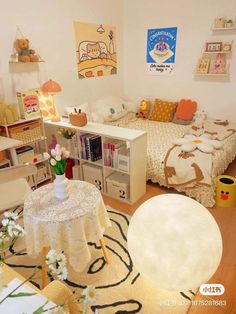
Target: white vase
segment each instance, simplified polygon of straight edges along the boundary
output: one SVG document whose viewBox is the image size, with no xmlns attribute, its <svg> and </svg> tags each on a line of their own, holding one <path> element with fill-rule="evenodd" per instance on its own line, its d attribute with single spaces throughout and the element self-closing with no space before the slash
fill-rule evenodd
<svg viewBox="0 0 236 314">
<path fill-rule="evenodd" d="M 53 187 L 54 193 L 55 198 L 62 201 L 68 199 L 69 196 L 68 191 L 68 180 L 65 176 L 65 174 L 61 175 L 56 175 L 56 177 L 53 184 L 55 185 Z"/>
</svg>

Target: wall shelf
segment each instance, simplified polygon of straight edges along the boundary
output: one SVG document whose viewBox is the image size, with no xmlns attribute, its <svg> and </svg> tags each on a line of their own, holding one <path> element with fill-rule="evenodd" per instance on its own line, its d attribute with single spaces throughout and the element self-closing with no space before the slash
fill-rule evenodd
<svg viewBox="0 0 236 314">
<path fill-rule="evenodd" d="M 232 30 L 236 30 L 236 27 L 230 27 L 218 28 L 214 28 L 213 26 L 212 31 L 225 31 Z"/>
</svg>

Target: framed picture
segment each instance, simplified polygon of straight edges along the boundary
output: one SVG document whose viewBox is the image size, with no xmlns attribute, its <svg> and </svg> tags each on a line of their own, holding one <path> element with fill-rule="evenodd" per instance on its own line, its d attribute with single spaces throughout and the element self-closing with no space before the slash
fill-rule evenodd
<svg viewBox="0 0 236 314">
<path fill-rule="evenodd" d="M 226 42 L 222 44 L 224 45 L 223 46 L 222 51 L 226 52 L 230 52 L 232 48 L 232 44 L 230 42 Z"/>
<path fill-rule="evenodd" d="M 200 59 L 199 59 L 197 67 L 197 74 L 207 74 L 209 70 L 210 63 L 210 59 L 202 58 Z"/>
<path fill-rule="evenodd" d="M 205 51 L 208 52 L 218 52 L 222 51 L 222 42 L 207 42 L 206 45 Z"/>
</svg>

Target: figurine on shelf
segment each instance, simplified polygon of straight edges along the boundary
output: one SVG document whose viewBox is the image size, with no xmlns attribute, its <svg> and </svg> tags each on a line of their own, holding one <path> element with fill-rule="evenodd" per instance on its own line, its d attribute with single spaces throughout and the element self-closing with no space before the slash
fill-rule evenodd
<svg viewBox="0 0 236 314">
<path fill-rule="evenodd" d="M 226 74 L 226 62 L 225 55 L 220 53 L 218 53 L 216 58 L 213 63 L 212 72 L 212 74 Z"/>
<path fill-rule="evenodd" d="M 23 63 L 32 62 L 38 62 L 39 60 L 39 58 L 37 54 L 35 54 L 35 50 L 29 48 L 29 40 L 24 38 L 20 38 L 22 39 L 16 39 L 15 43 L 15 47 L 18 54 L 18 62 L 25 62 Z"/>
</svg>

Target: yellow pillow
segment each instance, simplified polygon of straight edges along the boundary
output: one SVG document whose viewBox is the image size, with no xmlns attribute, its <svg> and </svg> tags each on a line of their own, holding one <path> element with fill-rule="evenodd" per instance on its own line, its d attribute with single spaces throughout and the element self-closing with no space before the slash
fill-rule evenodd
<svg viewBox="0 0 236 314">
<path fill-rule="evenodd" d="M 174 102 L 159 100 L 161 99 L 156 99 L 155 102 L 152 112 L 150 115 L 149 120 L 159 121 L 164 122 L 171 122 L 173 119 L 174 114 L 178 104 L 178 102 Z"/>
</svg>

